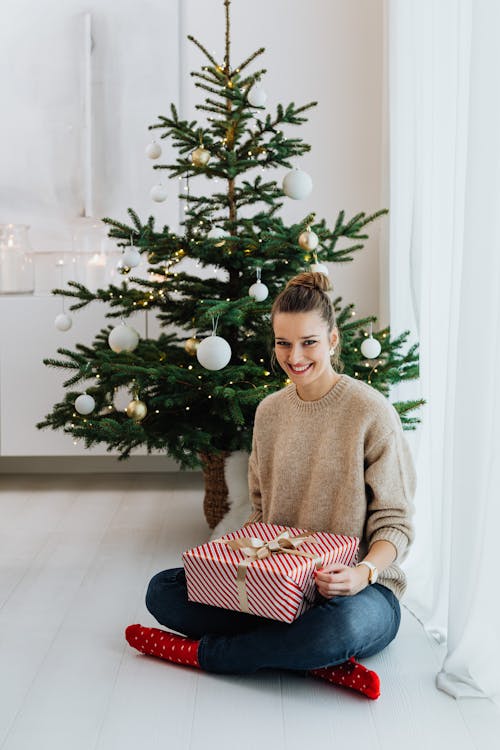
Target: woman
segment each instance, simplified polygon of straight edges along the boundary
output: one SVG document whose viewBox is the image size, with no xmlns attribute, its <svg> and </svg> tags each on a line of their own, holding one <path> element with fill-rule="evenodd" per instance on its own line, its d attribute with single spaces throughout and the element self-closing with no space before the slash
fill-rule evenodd
<svg viewBox="0 0 500 750">
<path fill-rule="evenodd" d="M 334 563 L 316 572 L 317 603 L 290 624 L 188 601 L 183 567 L 160 572 L 150 583 L 146 600 L 148 608 L 159 622 L 189 637 L 134 625 L 126 629 L 127 641 L 140 651 L 219 673 L 244 674 L 268 667 L 302 671 L 377 698 L 380 693 L 378 676 L 355 660 L 378 653 L 395 638 L 400 622 L 400 600 L 407 583 L 399 565 L 413 539 L 412 502 L 415 489 L 415 471 L 397 412 L 387 400 L 371 386 L 339 372 L 340 340 L 327 277 L 320 273 L 304 273 L 292 279 L 276 299 L 271 312 L 276 359 L 292 383 L 264 399 L 256 410 L 252 451 L 249 463 L 249 486 L 253 512 L 247 523 L 260 521 L 310 530 L 331 532 L 360 537 L 359 562 L 356 568 Z"/>
</svg>

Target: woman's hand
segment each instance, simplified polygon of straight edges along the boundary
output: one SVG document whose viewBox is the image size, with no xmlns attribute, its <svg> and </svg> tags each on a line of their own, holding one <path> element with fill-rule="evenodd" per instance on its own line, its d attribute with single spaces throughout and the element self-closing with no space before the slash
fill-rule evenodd
<svg viewBox="0 0 500 750">
<path fill-rule="evenodd" d="M 320 594 L 327 599 L 337 595 L 346 596 L 354 595 L 363 589 L 368 585 L 369 570 L 367 566 L 351 567 L 338 563 L 333 563 L 323 568 L 317 570 L 314 575 L 317 588 Z"/>
</svg>

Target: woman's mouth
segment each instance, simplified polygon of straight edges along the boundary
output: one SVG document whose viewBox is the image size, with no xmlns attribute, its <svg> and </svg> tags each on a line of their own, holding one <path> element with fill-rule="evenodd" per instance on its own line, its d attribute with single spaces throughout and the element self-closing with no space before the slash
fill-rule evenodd
<svg viewBox="0 0 500 750">
<path fill-rule="evenodd" d="M 293 366 L 289 363 L 288 366 L 291 372 L 296 375 L 301 375 L 309 371 L 309 370 L 313 365 L 313 363 L 310 363 L 306 365 L 297 366 Z"/>
</svg>

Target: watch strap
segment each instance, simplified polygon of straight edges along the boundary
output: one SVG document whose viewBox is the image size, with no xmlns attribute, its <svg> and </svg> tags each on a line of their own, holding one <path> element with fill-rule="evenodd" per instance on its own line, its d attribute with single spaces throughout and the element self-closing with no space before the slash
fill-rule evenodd
<svg viewBox="0 0 500 750">
<path fill-rule="evenodd" d="M 365 560 L 360 562 L 355 566 L 358 567 L 362 565 L 363 565 L 369 568 L 370 573 L 369 574 L 369 584 L 370 584 L 374 583 L 377 577 L 377 573 L 378 573 L 376 566 L 372 563 L 366 560 Z"/>
</svg>

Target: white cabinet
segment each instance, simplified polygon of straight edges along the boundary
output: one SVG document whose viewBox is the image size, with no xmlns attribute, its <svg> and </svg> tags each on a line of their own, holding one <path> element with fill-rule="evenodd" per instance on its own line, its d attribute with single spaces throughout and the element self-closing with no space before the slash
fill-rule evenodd
<svg viewBox="0 0 500 750">
<path fill-rule="evenodd" d="M 87 456 L 118 455 L 107 452 L 105 444 L 87 450 L 82 440 L 74 446 L 72 436 L 50 429 L 38 430 L 35 425 L 49 413 L 55 403 L 63 399 L 65 390 L 62 384 L 72 373 L 43 365 L 43 359 L 49 357 L 59 358 L 57 347 L 67 347 L 73 351 L 76 343 L 90 345 L 99 330 L 115 320 L 105 318 L 106 306 L 102 303 L 94 302 L 82 310 L 72 313 L 73 325 L 68 332 L 59 332 L 54 325 L 54 319 L 61 310 L 61 299 L 43 295 L 0 297 L 0 456 Z M 141 312 L 129 320 L 142 336 L 145 329 L 145 313 Z M 137 449 L 133 455 L 146 455 L 146 449 Z"/>
</svg>

